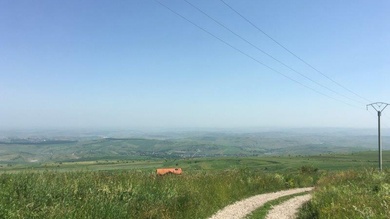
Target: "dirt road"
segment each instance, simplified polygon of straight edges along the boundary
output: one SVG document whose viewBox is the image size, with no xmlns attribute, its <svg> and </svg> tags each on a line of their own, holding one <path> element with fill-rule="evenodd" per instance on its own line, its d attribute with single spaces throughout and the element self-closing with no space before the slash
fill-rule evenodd
<svg viewBox="0 0 390 219">
<path fill-rule="evenodd" d="M 296 213 L 297 213 L 300 206 L 311 199 L 311 195 L 307 193 L 307 195 L 298 196 L 288 200 L 289 201 L 284 202 L 281 204 L 273 207 L 266 217 L 266 219 L 291 219 L 295 218 Z"/>
<path fill-rule="evenodd" d="M 210 219 L 239 219 L 243 218 L 250 213 L 263 205 L 267 202 L 281 197 L 283 196 L 295 194 L 303 192 L 311 191 L 314 187 L 309 187 L 307 188 L 302 188 L 286 190 L 277 192 L 257 195 L 237 202 L 231 205 L 227 206 L 213 215 Z"/>
</svg>

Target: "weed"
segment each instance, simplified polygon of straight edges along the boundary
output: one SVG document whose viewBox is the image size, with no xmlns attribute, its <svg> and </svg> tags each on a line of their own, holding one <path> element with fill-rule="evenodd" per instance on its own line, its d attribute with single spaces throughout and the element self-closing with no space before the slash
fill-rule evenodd
<svg viewBox="0 0 390 219">
<path fill-rule="evenodd" d="M 353 170 L 334 173 L 330 173 L 319 180 L 317 187 L 310 202 L 301 209 L 300 213 L 300 218 L 390 218 L 389 203 L 390 205 L 390 176 L 388 171 L 380 172 L 371 169 L 361 170 L 362 171 Z"/>
<path fill-rule="evenodd" d="M 12 174 L 5 173 L 0 175 L 0 218 L 205 218 L 211 215 L 221 208 L 235 201 L 257 194 L 275 191 L 293 187 L 312 186 L 312 181 L 303 179 L 311 176 L 298 174 L 278 175 L 246 169 L 233 169 L 235 170 L 209 172 L 201 171 L 188 172 L 180 176 L 175 175 L 159 177 L 150 172 L 130 171 L 100 171 L 56 172 L 52 171 L 38 172 L 23 172 Z"/>
</svg>

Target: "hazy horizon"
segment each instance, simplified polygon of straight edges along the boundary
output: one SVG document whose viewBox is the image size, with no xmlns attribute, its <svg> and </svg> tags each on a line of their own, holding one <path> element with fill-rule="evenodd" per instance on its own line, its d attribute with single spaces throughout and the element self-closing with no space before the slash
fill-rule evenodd
<svg viewBox="0 0 390 219">
<path fill-rule="evenodd" d="M 282 127 L 262 127 L 240 128 L 194 128 L 183 127 L 181 128 L 112 128 L 80 128 L 76 129 L 68 128 L 56 128 L 49 129 L 45 128 L 39 129 L 40 128 L 28 129 L 0 129 L 0 138 L 17 137 L 35 137 L 39 136 L 44 137 L 57 137 L 64 136 L 68 137 L 87 136 L 114 137 L 137 137 L 159 135 L 172 136 L 185 134 L 192 135 L 201 134 L 199 135 L 218 134 L 241 134 L 280 133 L 304 135 L 338 135 L 342 136 L 355 135 L 377 135 L 377 129 L 373 128 L 359 128 L 337 127 L 288 127 L 290 128 Z M 390 128 L 382 128 L 381 131 L 382 136 L 390 136 Z"/>
</svg>

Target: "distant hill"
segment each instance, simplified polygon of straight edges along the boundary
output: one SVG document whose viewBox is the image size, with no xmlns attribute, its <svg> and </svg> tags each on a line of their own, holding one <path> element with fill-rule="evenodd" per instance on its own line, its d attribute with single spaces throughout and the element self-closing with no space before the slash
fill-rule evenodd
<svg viewBox="0 0 390 219">
<path fill-rule="evenodd" d="M 149 136 L 140 134 L 139 137 L 103 137 L 99 136 L 53 137 L 4 137 L 0 139 L 0 164 L 19 163 L 40 163 L 49 162 L 94 160 L 109 159 L 134 159 L 155 157 L 160 158 L 214 157 L 219 156 L 276 156 L 309 155 L 335 153 L 348 153 L 352 152 L 377 149 L 377 138 L 375 134 L 365 135 L 356 135 L 352 132 L 348 133 L 334 132 L 311 133 L 300 131 L 282 131 L 276 132 L 269 132 L 238 133 L 228 132 L 182 132 L 153 134 Z M 384 142 L 389 142 L 390 136 L 384 136 Z"/>
</svg>

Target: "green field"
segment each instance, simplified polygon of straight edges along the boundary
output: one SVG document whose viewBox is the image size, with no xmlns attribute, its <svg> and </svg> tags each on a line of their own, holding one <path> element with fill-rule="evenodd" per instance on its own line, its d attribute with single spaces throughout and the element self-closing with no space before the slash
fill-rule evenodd
<svg viewBox="0 0 390 219">
<path fill-rule="evenodd" d="M 316 186 L 313 200 L 301 212 L 301 218 L 329 218 L 326 213 L 332 212 L 335 206 L 344 206 L 352 200 L 360 200 L 364 190 L 364 198 L 371 201 L 369 205 L 361 205 L 353 202 L 352 211 L 364 211 L 360 215 L 375 215 L 376 211 L 372 209 L 378 199 L 383 206 L 388 206 L 389 177 L 387 172 L 376 176 L 376 181 L 368 180 L 371 175 L 377 173 L 377 152 L 359 152 L 357 153 L 309 156 L 235 157 L 167 159 L 109 160 L 57 162 L 29 165 L 21 163 L 12 165 L 2 166 L 0 170 L 0 218 L 206 218 L 228 204 L 252 195 L 296 187 Z M 162 177 L 155 176 L 155 169 L 161 167 L 177 167 L 182 167 L 184 172 L 181 176 L 174 175 Z M 348 201 L 339 198 L 340 205 L 331 198 L 346 192 L 346 188 L 351 188 Z M 385 170 L 389 165 L 390 151 L 384 151 Z M 350 212 L 340 210 L 340 215 L 348 215 Z M 379 212 L 384 218 L 390 216 L 385 212 Z M 367 184 L 361 183 L 363 178 Z M 328 198 L 328 193 L 334 196 Z"/>
<path fill-rule="evenodd" d="M 140 170 L 148 172 L 153 172 L 156 168 L 165 167 L 174 167 L 178 166 L 183 168 L 184 172 L 189 171 L 212 171 L 239 168 L 246 168 L 260 170 L 267 172 L 272 172 L 279 171 L 284 172 L 297 170 L 302 166 L 312 166 L 321 170 L 333 171 L 340 170 L 366 168 L 376 168 L 378 165 L 378 153 L 374 151 L 360 152 L 345 154 L 337 154 L 309 156 L 268 156 L 246 157 L 225 157 L 203 158 L 189 158 L 167 159 L 156 158 L 150 159 L 144 159 L 128 160 L 124 159 L 118 160 L 75 161 L 54 162 L 30 164 L 23 163 L 8 165 L 1 165 L 0 171 L 4 172 L 11 171 L 38 170 L 76 171 L 81 170 L 111 170 L 115 171 L 122 170 Z M 383 168 L 390 168 L 390 151 L 383 151 Z"/>
<path fill-rule="evenodd" d="M 63 172 L 55 171 L 24 171 L 16 173 L 2 173 L 0 179 L 0 218 L 207 218 L 224 206 L 240 199 L 256 194 L 281 190 L 290 188 L 312 186 L 319 177 L 317 172 L 298 174 L 298 170 L 293 173 L 267 173 L 252 169 L 229 169 L 231 170 L 208 171 L 188 171 L 182 175 L 157 176 L 149 171 L 67 171 Z"/>
<path fill-rule="evenodd" d="M 384 173 L 378 173 L 378 154 L 374 147 L 376 139 L 372 136 L 315 135 L 276 133 L 238 134 L 196 134 L 187 135 L 183 134 L 174 137 L 144 138 L 24 138 L 7 138 L 0 141 L 0 218 L 207 218 L 223 207 L 235 201 L 257 194 L 298 187 L 315 186 L 312 200 L 301 210 L 301 218 L 331 218 L 332 213 L 337 212 L 335 218 L 344 218 L 352 214 L 356 218 L 390 218 L 389 211 L 378 211 L 373 207 L 378 205 L 387 210 L 390 205 L 389 195 L 390 181 L 387 171 L 390 167 L 390 151 L 383 151 L 383 161 Z M 181 167 L 184 174 L 156 177 L 155 170 L 162 167 Z M 270 205 L 267 205 L 255 215 L 265 215 Z"/>
<path fill-rule="evenodd" d="M 128 138 L 78 137 L 57 137 L 45 138 L 41 137 L 7 138 L 0 139 L 0 166 L 9 165 L 27 164 L 33 166 L 41 164 L 60 162 L 65 163 L 69 162 L 133 160 L 174 159 L 216 157 L 252 157 L 259 156 L 263 157 L 290 156 L 310 156 L 321 155 L 326 156 L 334 154 L 345 154 L 362 151 L 376 150 L 376 137 L 372 135 L 343 135 L 338 133 L 326 134 L 308 134 L 284 132 L 270 132 L 268 133 L 227 133 L 195 133 L 176 135 L 161 136 L 157 138 L 138 137 Z M 384 142 L 390 137 L 384 136 Z"/>
</svg>

